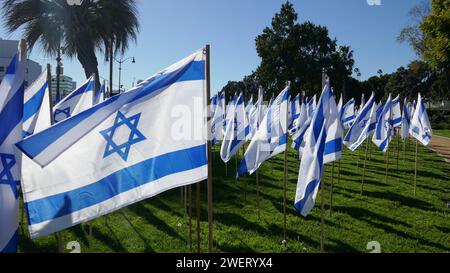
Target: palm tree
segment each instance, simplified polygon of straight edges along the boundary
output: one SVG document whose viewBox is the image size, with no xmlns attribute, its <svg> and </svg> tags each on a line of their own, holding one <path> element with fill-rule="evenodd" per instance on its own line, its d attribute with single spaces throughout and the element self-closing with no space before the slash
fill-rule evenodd
<svg viewBox="0 0 450 273">
<path fill-rule="evenodd" d="M 124 53 L 128 47 L 130 40 L 136 41 L 139 25 L 137 14 L 136 0 L 85 0 L 79 5 L 69 5 L 67 0 L 4 0 L 2 8 L 5 14 L 5 25 L 10 33 L 22 27 L 23 31 L 23 36 L 26 40 L 30 51 L 38 42 L 47 54 L 55 57 L 63 47 L 64 54 L 71 58 L 76 56 L 83 67 L 87 79 L 95 72 L 98 81 L 98 61 L 95 51 L 99 50 L 107 56 L 118 53 Z"/>
</svg>

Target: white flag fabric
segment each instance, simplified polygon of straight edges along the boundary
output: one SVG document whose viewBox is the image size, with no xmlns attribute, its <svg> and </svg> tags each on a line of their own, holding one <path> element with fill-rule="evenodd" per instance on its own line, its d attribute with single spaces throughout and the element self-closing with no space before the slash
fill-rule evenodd
<svg viewBox="0 0 450 273">
<path fill-rule="evenodd" d="M 36 80 L 25 90 L 24 99 L 23 133 L 24 137 L 30 136 L 36 132 L 39 132 L 47 128 L 51 125 L 51 121 L 52 117 L 50 112 L 50 93 L 48 79 L 47 80 L 48 74 L 47 69 L 45 69 Z M 41 109 L 46 109 L 46 111 L 42 112 Z"/>
<path fill-rule="evenodd" d="M 328 162 L 333 159 L 339 159 L 342 148 L 342 129 L 338 115 L 336 102 L 328 80 L 318 104 L 317 109 L 311 121 L 311 128 L 307 134 L 301 162 L 295 200 L 294 206 L 297 212 L 305 217 L 307 216 L 314 206 L 320 184 L 323 169 L 323 165 L 327 163 L 326 157 L 329 157 Z"/>
<path fill-rule="evenodd" d="M 410 129 L 409 133 L 420 142 L 426 147 L 431 141 L 433 135 L 431 125 L 423 100 L 419 92 L 416 108 L 412 117 L 410 125 Z"/>
<path fill-rule="evenodd" d="M 351 127 L 356 118 L 355 107 L 355 101 L 353 98 L 343 106 L 341 114 L 341 121 L 344 128 L 347 129 Z"/>
<path fill-rule="evenodd" d="M 107 99 L 106 90 L 106 86 L 104 85 L 102 85 L 98 91 L 96 93 L 94 99 L 94 105 L 101 103 Z"/>
<path fill-rule="evenodd" d="M 247 116 L 246 117 L 244 102 L 244 97 L 242 93 L 238 98 L 235 105 L 229 108 L 235 111 L 229 111 L 227 117 L 227 123 L 223 141 L 220 154 L 221 154 L 221 159 L 226 163 L 230 161 L 231 159 L 246 142 L 249 131 Z"/>
<path fill-rule="evenodd" d="M 258 99 L 256 103 L 250 112 L 248 117 L 250 130 L 248 137 L 249 140 L 253 139 L 259 126 L 261 122 L 264 117 L 264 111 L 263 107 L 264 99 L 263 92 L 262 88 L 260 88 L 258 94 Z"/>
<path fill-rule="evenodd" d="M 390 94 L 389 97 L 377 122 L 376 128 L 373 137 L 372 141 L 380 150 L 386 153 L 388 150 L 389 144 L 392 139 L 393 134 L 392 111 L 392 100 Z"/>
<path fill-rule="evenodd" d="M 302 151 L 302 147 L 304 147 L 306 134 L 309 128 L 311 123 L 312 117 L 309 116 L 307 112 L 308 110 L 306 106 L 306 101 L 307 100 L 303 99 L 302 103 L 300 116 L 298 122 L 297 120 L 297 125 L 299 126 L 292 138 L 293 139 L 292 148 L 297 151 L 299 151 L 299 152 L 301 156 Z"/>
<path fill-rule="evenodd" d="M 26 57 L 18 53 L 13 58 L 7 69 L 3 79 L 0 85 L 0 186 L 0 253 L 16 253 L 18 241 L 18 222 L 19 206 L 18 202 L 20 181 L 21 177 L 21 158 L 14 148 L 14 144 L 20 141 L 23 136 L 22 126 L 24 97 L 24 82 L 26 67 Z"/>
<path fill-rule="evenodd" d="M 355 122 L 350 129 L 346 136 L 344 140 L 344 144 L 352 151 L 356 151 L 360 146 L 369 136 L 371 120 L 376 114 L 377 106 L 375 102 L 375 97 L 373 92 L 371 97 L 363 108 L 362 108 L 360 113 Z"/>
<path fill-rule="evenodd" d="M 411 103 L 408 103 L 406 99 L 407 98 L 405 98 L 403 106 L 402 123 L 402 125 L 401 136 L 403 140 L 407 139 L 409 136 L 409 132 L 411 119 L 411 115 L 409 111 L 410 111 L 411 107 Z"/>
<path fill-rule="evenodd" d="M 264 161 L 285 151 L 286 149 L 288 135 L 287 124 L 288 113 L 287 113 L 289 105 L 288 101 L 289 87 L 286 87 L 273 102 L 251 142 L 246 152 L 238 170 L 237 176 L 239 177 L 248 173 L 253 174 L 261 165 Z"/>
<path fill-rule="evenodd" d="M 224 129 L 225 119 L 224 121 L 225 103 L 225 95 L 221 94 L 218 98 L 211 124 L 212 136 L 212 144 L 215 145 L 219 143 L 219 142 L 223 140 Z"/>
<path fill-rule="evenodd" d="M 314 97 L 309 100 L 307 104 L 307 109 L 308 117 L 312 119 L 312 118 L 317 107 L 317 97 L 315 94 Z"/>
<path fill-rule="evenodd" d="M 341 116 L 343 105 L 343 96 L 341 93 L 340 99 L 337 106 L 338 112 Z"/>
<path fill-rule="evenodd" d="M 289 119 L 289 131 L 290 133 L 294 133 L 297 127 L 296 123 L 299 118 L 301 109 L 300 108 L 300 95 L 297 95 L 294 100 L 290 102 Z"/>
<path fill-rule="evenodd" d="M 62 100 L 54 107 L 54 121 L 57 123 L 62 121 L 70 117 L 78 114 L 90 108 L 94 105 L 95 87 L 95 77 L 91 76 L 85 83 Z"/>
<path fill-rule="evenodd" d="M 205 57 L 202 49 L 187 58 L 165 70 L 152 79 L 125 93 L 121 94 L 79 114 L 61 122 L 48 129 L 21 142 L 17 146 L 28 155 L 38 156 L 43 145 L 32 145 L 45 140 L 51 143 L 49 148 L 65 135 L 72 135 L 72 145 L 63 150 L 61 154 L 48 165 L 43 168 L 34 169 L 31 176 L 23 177 L 23 191 L 28 214 L 31 238 L 47 235 L 112 212 L 126 206 L 151 197 L 170 189 L 198 182 L 207 178 L 206 132 L 204 107 L 206 103 L 205 74 Z M 82 132 L 81 138 L 75 133 Z M 59 135 L 64 128 L 63 135 Z"/>
<path fill-rule="evenodd" d="M 372 115 L 371 122 L 370 120 L 369 132 L 367 132 L 371 135 L 373 135 L 375 133 L 376 127 L 378 120 L 382 114 L 384 107 L 384 106 L 380 101 L 376 107 L 375 115 Z"/>
<path fill-rule="evenodd" d="M 402 122 L 402 114 L 400 102 L 400 96 L 397 96 L 396 98 L 392 100 L 392 118 L 393 128 L 396 128 L 401 126 Z"/>
</svg>

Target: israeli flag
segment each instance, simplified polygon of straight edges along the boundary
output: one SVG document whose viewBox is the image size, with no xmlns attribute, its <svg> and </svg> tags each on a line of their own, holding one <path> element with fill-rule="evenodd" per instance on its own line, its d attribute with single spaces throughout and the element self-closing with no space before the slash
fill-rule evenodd
<svg viewBox="0 0 450 273">
<path fill-rule="evenodd" d="M 400 96 L 397 96 L 396 98 L 392 100 L 392 118 L 393 128 L 396 128 L 401 126 L 402 122 L 402 114 L 400 102 Z"/>
<path fill-rule="evenodd" d="M 431 141 L 433 135 L 431 126 L 425 106 L 422 98 L 419 92 L 418 98 L 417 105 L 411 120 L 409 133 L 420 142 L 426 147 Z"/>
<path fill-rule="evenodd" d="M 57 123 L 62 121 L 70 117 L 78 114 L 90 108 L 94 105 L 95 81 L 95 77 L 91 76 L 85 83 L 62 100 L 54 107 L 54 121 Z"/>
<path fill-rule="evenodd" d="M 35 81 L 25 90 L 24 99 L 23 131 L 23 136 L 26 137 L 43 130 L 48 128 L 52 122 L 52 117 L 50 111 L 51 106 L 50 103 L 50 93 L 48 79 L 48 72 L 46 68 Z M 47 111 L 41 111 L 41 109 L 45 109 Z"/>
<path fill-rule="evenodd" d="M 294 100 L 290 102 L 289 121 L 289 132 L 291 133 L 295 132 L 297 126 L 296 123 L 300 116 L 300 110 L 301 112 L 300 105 L 300 95 L 297 95 Z"/>
<path fill-rule="evenodd" d="M 13 253 L 17 252 L 18 236 L 18 222 L 19 206 L 18 202 L 20 181 L 21 177 L 21 157 L 14 148 L 14 144 L 20 141 L 23 137 L 22 126 L 24 98 L 24 81 L 26 66 L 26 57 L 20 54 L 16 54 L 9 65 L 0 86 L 0 120 L 1 124 L 0 129 L 0 253 Z"/>
<path fill-rule="evenodd" d="M 358 110 L 362 110 L 366 103 L 365 100 L 365 95 L 363 92 L 361 99 L 361 103 L 358 109 Z"/>
<path fill-rule="evenodd" d="M 371 119 L 368 133 L 370 134 L 368 135 L 372 135 L 375 133 L 376 127 L 378 120 L 381 116 L 384 108 L 384 106 L 380 101 L 376 107 L 375 113 L 376 114 L 372 115 Z"/>
<path fill-rule="evenodd" d="M 369 136 L 370 127 L 371 121 L 373 116 L 376 116 L 376 110 L 375 97 L 373 92 L 371 96 L 366 105 L 362 109 L 360 114 L 353 125 L 350 129 L 346 136 L 344 140 L 344 144 L 352 151 L 356 151 L 360 146 Z"/>
<path fill-rule="evenodd" d="M 340 115 L 341 115 L 343 107 L 343 96 L 341 93 L 340 99 L 337 106 L 338 112 Z"/>
<path fill-rule="evenodd" d="M 285 151 L 287 146 L 288 131 L 287 127 L 288 123 L 288 116 L 289 100 L 288 102 L 289 87 L 286 87 L 273 102 L 262 121 L 246 152 L 238 170 L 237 176 L 240 177 L 248 173 L 253 174 L 261 165 L 265 161 Z"/>
<path fill-rule="evenodd" d="M 327 164 L 327 159 L 331 153 L 336 153 L 333 157 L 338 159 L 342 150 L 342 129 L 337 111 L 336 101 L 330 87 L 330 83 L 328 80 L 318 104 L 317 109 L 311 121 L 311 128 L 307 134 L 301 162 L 297 188 L 294 206 L 297 212 L 305 218 L 313 208 L 319 188 L 324 164 Z M 328 158 L 328 163 L 331 162 Z"/>
<path fill-rule="evenodd" d="M 356 118 L 355 107 L 355 99 L 353 98 L 348 102 L 346 103 L 342 109 L 341 116 L 341 121 L 344 128 L 347 129 L 351 127 Z"/>
<path fill-rule="evenodd" d="M 252 95 L 250 100 L 247 105 L 245 109 L 247 117 L 249 117 L 250 114 L 253 110 L 255 106 L 253 100 L 253 95 Z"/>
<path fill-rule="evenodd" d="M 225 96 L 226 95 L 222 94 L 218 97 L 212 120 L 211 126 L 212 134 L 212 144 L 215 145 L 219 143 L 219 141 L 223 140 L 224 128 Z"/>
<path fill-rule="evenodd" d="M 295 133 L 292 137 L 293 141 L 292 146 L 293 149 L 300 152 L 300 156 L 302 152 L 302 147 L 304 147 L 305 141 L 305 137 L 307 133 L 311 123 L 312 117 L 309 116 L 307 112 L 308 110 L 306 106 L 307 104 L 306 100 L 305 98 L 302 102 L 302 104 L 301 111 L 299 119 L 297 122 L 298 128 Z"/>
<path fill-rule="evenodd" d="M 312 118 L 317 107 L 317 98 L 315 94 L 314 97 L 309 100 L 307 104 L 307 111 L 309 118 L 313 119 Z"/>
<path fill-rule="evenodd" d="M 392 111 L 392 100 L 390 94 L 389 97 L 379 118 L 377 122 L 376 129 L 372 140 L 375 145 L 382 151 L 386 153 L 389 147 L 389 143 L 392 139 L 393 134 Z"/>
<path fill-rule="evenodd" d="M 102 85 L 98 91 L 96 92 L 94 100 L 94 105 L 96 105 L 106 100 L 107 98 L 106 91 L 106 89 L 105 85 Z"/>
<path fill-rule="evenodd" d="M 263 104 L 264 102 L 263 92 L 262 88 L 260 88 L 258 94 L 258 99 L 256 103 L 250 112 L 248 118 L 249 120 L 250 132 L 248 136 L 248 140 L 252 140 L 256 133 L 264 116 Z"/>
<path fill-rule="evenodd" d="M 207 178 L 207 166 L 205 112 L 206 99 L 205 68 L 205 57 L 202 49 L 187 58 L 159 73 L 134 89 L 114 97 L 25 140 L 17 145 L 23 152 L 36 160 L 48 153 L 49 158 L 55 153 L 61 153 L 48 164 L 33 169 L 32 175 L 23 177 L 23 188 L 25 203 L 28 213 L 30 235 L 34 238 L 44 236 L 107 214 L 136 202 L 146 199 L 173 188 L 198 182 Z"/>
<path fill-rule="evenodd" d="M 227 123 L 223 141 L 221 149 L 221 156 L 222 160 L 226 163 L 230 161 L 231 159 L 246 142 L 249 131 L 247 116 L 245 112 L 244 99 L 243 93 L 238 98 L 234 107 L 229 107 L 235 111 L 230 111 L 227 116 Z"/>
<path fill-rule="evenodd" d="M 403 140 L 408 138 L 409 136 L 409 132 L 411 119 L 411 115 L 409 111 L 410 111 L 411 107 L 411 103 L 408 103 L 406 99 L 407 98 L 405 98 L 403 106 L 402 125 L 402 127 L 401 136 Z"/>
</svg>

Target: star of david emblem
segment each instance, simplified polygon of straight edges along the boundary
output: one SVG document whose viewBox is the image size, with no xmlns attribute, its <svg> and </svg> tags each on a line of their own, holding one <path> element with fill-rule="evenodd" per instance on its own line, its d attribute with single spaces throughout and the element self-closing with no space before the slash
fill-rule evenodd
<svg viewBox="0 0 450 273">
<path fill-rule="evenodd" d="M 138 125 L 141 115 L 141 113 L 135 115 L 129 118 L 125 117 L 121 112 L 118 112 L 113 126 L 112 127 L 100 132 L 107 142 L 107 143 L 103 158 L 105 158 L 115 153 L 116 153 L 126 162 L 132 145 L 146 140 L 146 137 L 137 129 Z M 126 141 L 121 143 L 117 143 L 114 138 L 116 133 L 128 129 L 129 129 L 129 135 Z"/>
<path fill-rule="evenodd" d="M 68 118 L 72 115 L 70 115 L 70 109 L 72 108 L 68 107 L 67 108 L 60 110 L 61 109 L 56 109 L 54 115 L 54 119 L 57 120 L 57 116 L 62 114 L 66 117 L 63 118 Z"/>
<path fill-rule="evenodd" d="M 8 185 L 11 187 L 12 191 L 15 196 L 16 200 L 17 198 L 18 200 L 19 192 L 20 181 L 15 181 L 11 172 L 12 171 L 12 167 L 16 164 L 16 160 L 14 156 L 15 155 L 7 154 L 0 154 L 0 162 L 2 169 L 1 167 L 0 178 L 0 185 Z"/>
</svg>

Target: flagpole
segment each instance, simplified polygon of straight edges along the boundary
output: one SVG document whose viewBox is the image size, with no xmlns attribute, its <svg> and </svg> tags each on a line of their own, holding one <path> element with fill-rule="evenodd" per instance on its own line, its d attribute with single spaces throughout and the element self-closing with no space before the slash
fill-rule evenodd
<svg viewBox="0 0 450 273">
<path fill-rule="evenodd" d="M 335 165 L 335 161 L 333 161 L 332 167 L 331 178 L 330 201 L 330 217 L 332 216 L 333 204 L 333 198 L 334 192 L 333 194 L 334 188 L 334 175 Z"/>
<path fill-rule="evenodd" d="M 200 228 L 200 224 L 201 210 L 200 206 L 201 204 L 200 200 L 201 190 L 201 185 L 202 184 L 198 183 L 196 185 L 196 236 L 197 242 L 196 240 L 197 246 L 197 253 L 201 253 L 201 247 Z"/>
<path fill-rule="evenodd" d="M 320 236 L 320 247 L 321 253 L 325 253 L 324 243 L 325 239 L 325 235 L 324 231 L 325 225 L 324 217 L 325 211 L 325 194 L 324 192 L 325 188 L 324 183 L 325 185 L 325 178 L 323 174 L 325 173 L 325 165 L 322 174 L 323 180 L 320 184 L 321 192 L 321 215 Z M 325 87 L 326 83 L 326 77 L 325 70 L 323 67 L 322 72 L 322 91 Z"/>
<path fill-rule="evenodd" d="M 260 191 L 259 174 L 259 170 L 256 170 L 256 178 L 257 194 L 257 210 L 258 220 L 260 220 Z"/>
<path fill-rule="evenodd" d="M 192 235 L 192 187 L 190 184 L 188 187 L 188 200 L 189 204 L 188 213 L 188 224 L 189 228 L 188 243 L 190 251 L 191 254 L 193 252 Z"/>
<path fill-rule="evenodd" d="M 287 236 L 287 197 L 288 177 L 288 145 L 286 141 L 286 148 L 284 154 L 284 183 L 283 204 L 284 224 L 284 241 L 286 244 Z M 287 103 L 286 108 L 286 121 L 285 125 L 286 131 L 286 135 L 288 134 L 287 132 L 289 124 L 288 117 L 289 119 L 288 110 L 289 105 Z M 290 88 L 291 83 L 287 82 L 287 83 Z"/>
<path fill-rule="evenodd" d="M 212 156 L 211 127 L 210 129 L 211 123 L 211 107 L 209 106 L 211 99 L 211 84 L 210 61 L 210 47 L 209 43 L 206 47 L 206 86 L 208 110 L 207 120 L 208 130 L 207 148 L 208 158 L 208 168 L 207 191 L 208 213 L 208 247 L 209 253 L 213 253 L 213 197 L 212 174 L 213 176 L 212 169 Z"/>
<path fill-rule="evenodd" d="M 389 148 L 386 152 L 385 158 L 386 164 L 385 180 L 385 183 L 387 183 L 388 174 L 389 168 Z"/>
<path fill-rule="evenodd" d="M 418 161 L 418 141 L 416 140 L 415 157 L 415 170 L 414 187 L 414 196 L 416 196 L 417 182 L 417 177 Z"/>
<path fill-rule="evenodd" d="M 400 151 L 400 142 L 399 131 L 397 127 L 397 172 L 399 171 L 399 167 Z"/>
<path fill-rule="evenodd" d="M 370 139 L 368 138 L 367 140 L 366 147 L 364 163 L 362 179 L 361 188 L 361 193 L 359 194 L 363 195 L 364 189 L 365 178 L 367 162 L 368 153 L 369 149 L 369 145 Z"/>
</svg>

